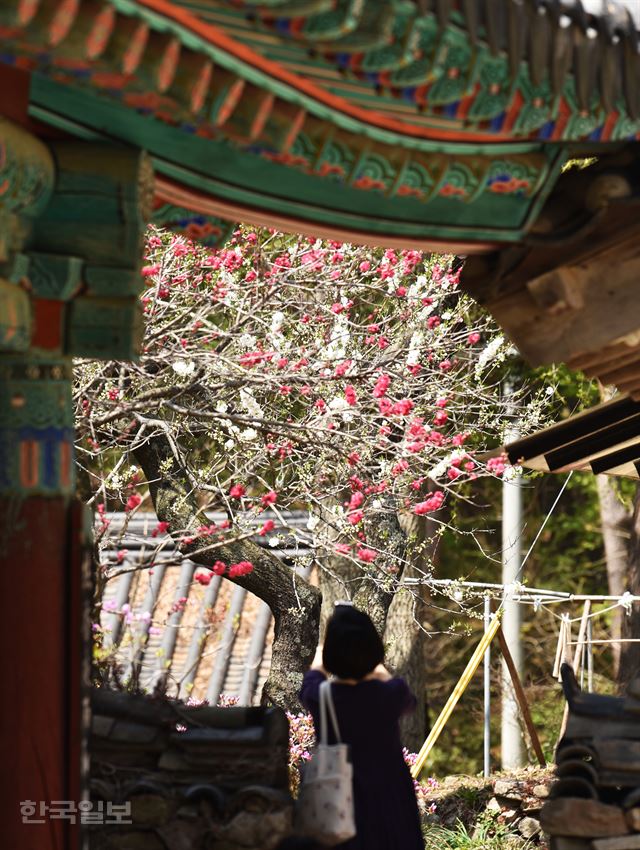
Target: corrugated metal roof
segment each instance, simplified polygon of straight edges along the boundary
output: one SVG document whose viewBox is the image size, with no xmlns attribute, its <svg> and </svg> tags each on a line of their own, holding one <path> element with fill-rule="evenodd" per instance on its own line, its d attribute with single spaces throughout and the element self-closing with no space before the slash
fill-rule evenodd
<svg viewBox="0 0 640 850">
<path fill-rule="evenodd" d="M 184 698 L 205 699 L 216 705 L 222 695 L 245 705 L 257 704 L 270 667 L 272 618 L 268 606 L 252 594 L 215 575 L 206 587 L 194 581 L 194 575 L 205 570 L 179 553 L 169 534 L 152 535 L 158 522 L 154 514 L 139 512 L 130 517 L 123 513 L 109 514 L 109 545 L 103 550 L 107 581 L 102 598 L 101 625 L 104 631 L 104 647 L 112 649 L 126 679 L 135 676 L 143 690 L 152 691 L 160 679 L 165 679 L 169 694 Z M 263 537 L 256 535 L 255 543 L 272 549 L 273 553 L 308 578 L 312 563 L 308 557 L 311 538 L 306 529 L 308 513 L 302 511 L 282 514 L 287 527 L 282 527 L 277 516 L 264 512 L 255 526 L 270 518 L 277 523 L 275 530 Z M 209 518 L 217 524 L 227 516 L 212 514 Z"/>
</svg>

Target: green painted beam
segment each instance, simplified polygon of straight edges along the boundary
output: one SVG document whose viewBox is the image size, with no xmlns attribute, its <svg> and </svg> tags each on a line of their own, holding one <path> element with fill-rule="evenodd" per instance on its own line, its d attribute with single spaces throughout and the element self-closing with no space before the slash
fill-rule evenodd
<svg viewBox="0 0 640 850">
<path fill-rule="evenodd" d="M 481 199 L 469 204 L 454 198 L 437 196 L 427 203 L 408 197 L 390 197 L 378 192 L 365 191 L 272 162 L 222 141 L 206 139 L 133 111 L 117 101 L 97 96 L 94 91 L 77 89 L 53 81 L 47 77 L 34 74 L 31 88 L 31 115 L 85 138 L 92 133 L 146 150 L 152 155 L 156 169 L 188 186 L 229 202 L 339 227 L 414 238 L 483 241 L 514 241 L 521 237 L 529 219 L 552 186 L 564 155 L 561 149 L 530 143 L 526 145 L 455 145 L 488 167 L 496 160 L 508 161 L 510 155 L 525 149 L 543 155 L 546 163 L 538 177 L 538 188 L 532 197 L 486 193 L 486 203 Z"/>
</svg>

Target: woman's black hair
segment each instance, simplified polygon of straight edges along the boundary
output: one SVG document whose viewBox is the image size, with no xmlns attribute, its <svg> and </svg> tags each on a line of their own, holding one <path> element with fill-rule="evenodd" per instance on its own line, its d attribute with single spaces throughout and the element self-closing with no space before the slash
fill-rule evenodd
<svg viewBox="0 0 640 850">
<path fill-rule="evenodd" d="M 323 665 L 331 674 L 344 679 L 362 679 L 384 661 L 384 648 L 383 643 L 373 623 L 368 615 L 349 605 L 338 605 L 327 624 L 323 652 Z"/>
</svg>

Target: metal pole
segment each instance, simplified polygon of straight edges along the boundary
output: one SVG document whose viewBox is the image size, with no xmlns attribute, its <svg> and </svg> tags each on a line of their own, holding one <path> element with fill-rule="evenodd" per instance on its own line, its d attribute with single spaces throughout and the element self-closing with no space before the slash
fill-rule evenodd
<svg viewBox="0 0 640 850">
<path fill-rule="evenodd" d="M 490 646 L 488 646 L 485 652 L 484 659 L 484 750 L 483 771 L 485 777 L 489 777 L 491 771 L 490 754 L 491 737 L 490 722 L 491 717 L 490 694 Z M 491 617 L 491 597 L 487 594 L 484 599 L 484 629 L 485 635 L 489 628 Z"/>
<path fill-rule="evenodd" d="M 513 584 L 521 579 L 522 561 L 522 497 L 521 480 L 519 476 L 503 482 L 502 495 L 502 582 L 505 587 Z M 519 717 L 518 703 L 509 671 L 503 658 L 502 665 L 501 761 L 503 770 L 517 769 L 524 765 L 524 753 L 522 732 Z M 521 612 L 520 605 L 505 593 L 503 604 L 502 630 L 509 649 L 519 678 L 523 678 L 523 661 L 521 639 Z M 507 436 L 507 442 L 512 442 L 519 437 L 517 430 L 512 430 Z"/>
<path fill-rule="evenodd" d="M 587 688 L 588 692 L 593 692 L 593 636 L 592 621 L 590 618 L 587 625 Z"/>
</svg>

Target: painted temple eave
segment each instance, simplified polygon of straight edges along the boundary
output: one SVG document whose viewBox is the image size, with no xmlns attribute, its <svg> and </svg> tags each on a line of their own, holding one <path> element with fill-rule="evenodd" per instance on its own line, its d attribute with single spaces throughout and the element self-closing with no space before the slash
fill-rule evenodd
<svg viewBox="0 0 640 850">
<path fill-rule="evenodd" d="M 329 222 L 319 225 L 305 218 L 306 209 L 302 205 L 297 209 L 292 209 L 290 214 L 274 211 L 269 214 L 268 226 L 287 233 L 299 233 L 311 237 L 317 237 L 320 230 L 323 238 L 343 242 L 346 236 L 351 243 L 376 247 L 382 244 L 388 248 L 399 250 L 407 249 L 424 250 L 428 240 L 429 251 L 471 255 L 498 248 L 501 243 L 497 240 L 492 242 L 490 232 L 486 232 L 487 240 L 481 243 L 455 242 L 450 238 L 439 240 L 431 234 L 426 241 L 418 235 L 412 235 L 405 230 L 402 236 L 390 235 L 389 223 L 383 220 L 374 221 L 370 217 L 368 230 L 352 229 L 344 223 L 333 225 Z M 239 221 L 257 227 L 266 226 L 264 209 L 227 201 L 185 186 L 170 179 L 158 176 L 156 180 L 156 199 L 161 203 L 195 211 L 211 219 L 223 221 Z"/>
<path fill-rule="evenodd" d="M 393 116 L 380 98 L 380 109 L 363 106 L 363 100 L 338 96 L 331 88 L 292 71 L 285 60 L 275 61 L 204 18 L 207 10 L 232 8 L 225 3 L 190 4 L 203 12 L 195 14 L 168 0 L 109 0 L 93 5 L 45 4 L 1 0 L 4 61 L 30 74 L 29 113 L 40 122 L 75 137 L 119 141 L 148 150 L 162 178 L 182 187 L 185 204 L 175 209 L 157 196 L 157 219 L 214 243 L 227 229 L 223 217 L 233 215 L 258 223 L 271 223 L 276 214 L 285 229 L 363 242 L 471 252 L 491 250 L 497 243 L 518 241 L 532 225 L 555 182 L 569 142 L 594 144 L 594 127 L 602 125 L 599 139 L 624 139 L 638 130 L 623 102 L 607 114 L 602 107 L 611 92 L 593 90 L 593 109 L 578 109 L 578 99 L 549 90 L 544 97 L 525 84 L 528 72 L 525 52 L 515 74 L 509 44 L 494 57 L 491 40 L 476 53 L 498 76 L 485 84 L 482 68 L 468 69 L 469 49 L 456 66 L 447 63 L 456 50 L 434 52 L 428 74 L 433 78 L 411 115 Z M 467 20 L 443 20 L 441 14 L 420 15 L 417 9 L 405 22 L 418 32 L 438 30 L 442 40 L 455 36 L 473 47 L 480 37 Z M 315 5 L 269 3 L 254 28 L 273 28 L 268 14 L 296 9 L 294 40 L 312 42 L 330 56 L 336 45 L 308 19 L 308 31 L 300 25 L 300 12 Z M 339 41 L 351 57 L 363 55 L 352 47 L 365 4 L 335 1 L 332 5 L 353 17 Z M 460 80 L 472 93 L 449 104 L 446 92 L 434 93 L 441 79 Z M 579 66 L 564 69 L 564 83 L 570 87 L 576 70 L 576 97 L 580 90 Z M 619 50 L 626 49 L 632 36 L 618 27 Z M 280 27 L 283 50 L 292 38 Z M 448 96 L 455 98 L 460 87 L 453 86 Z M 583 25 L 575 15 L 570 27 Z M 221 213 L 209 220 L 213 206 Z M 309 69 L 318 63 L 308 56 Z"/>
<path fill-rule="evenodd" d="M 606 16 L 587 15 L 581 3 L 508 0 L 500 4 L 471 0 L 458 6 L 439 0 L 425 13 L 417 3 L 380 0 L 377 16 L 363 0 L 267 0 L 259 6 L 223 0 L 157 0 L 101 0 L 73 5 L 63 0 L 0 0 L 0 82 L 19 99 L 23 126 L 56 144 L 75 139 L 97 151 L 119 146 L 145 152 L 154 171 L 153 220 L 212 246 L 226 240 L 235 220 L 361 244 L 483 255 L 464 275 L 465 287 L 496 314 L 527 356 L 569 359 L 582 351 L 550 345 L 539 355 L 529 344 L 535 321 L 520 331 L 502 308 L 506 290 L 524 291 L 530 282 L 571 262 L 608 254 L 629 223 L 606 228 L 621 212 L 614 191 L 583 209 L 572 200 L 573 182 L 561 178 L 562 167 L 570 156 L 596 153 L 600 180 L 622 179 L 627 207 L 633 205 L 637 180 L 629 166 L 640 130 L 640 60 L 638 34 L 626 10 L 612 3 Z M 115 299 L 134 297 L 137 264 L 132 257 L 122 282 L 112 284 Z M 544 305 L 559 286 L 558 305 L 567 286 L 544 283 L 535 297 Z M 626 310 L 619 337 L 631 334 L 634 312 Z M 582 255 L 570 233 L 587 229 Z M 584 198 L 592 173 L 587 172 L 575 197 Z M 86 255 L 82 261 L 89 270 L 96 262 Z M 45 231 L 36 226 L 35 246 Z"/>
</svg>

